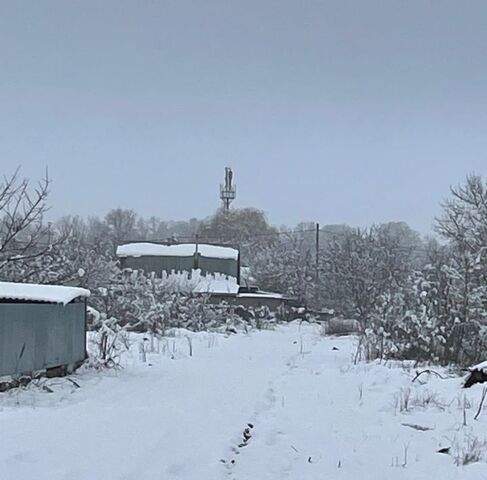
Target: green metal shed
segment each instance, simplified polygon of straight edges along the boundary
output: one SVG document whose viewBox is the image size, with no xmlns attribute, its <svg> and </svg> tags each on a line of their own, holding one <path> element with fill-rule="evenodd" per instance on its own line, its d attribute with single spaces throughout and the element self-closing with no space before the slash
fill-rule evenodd
<svg viewBox="0 0 487 480">
<path fill-rule="evenodd" d="M 86 298 L 91 294 L 88 290 L 71 287 L 0 282 L 0 376 L 16 376 L 59 367 L 74 368 L 86 359 Z"/>
<path fill-rule="evenodd" d="M 117 255 L 120 259 L 122 268 L 140 269 L 147 273 L 153 272 L 160 277 L 163 271 L 168 273 L 185 271 L 189 272 L 199 269 L 203 275 L 210 274 L 223 274 L 236 278 L 239 282 L 239 266 L 240 258 L 238 249 L 217 245 L 188 243 L 182 244 L 165 245 L 152 242 L 137 242 L 118 246 Z"/>
</svg>

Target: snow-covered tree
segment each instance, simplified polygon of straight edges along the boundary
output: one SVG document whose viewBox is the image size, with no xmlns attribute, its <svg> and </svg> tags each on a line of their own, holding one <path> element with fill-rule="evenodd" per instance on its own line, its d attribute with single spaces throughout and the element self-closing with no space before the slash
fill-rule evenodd
<svg viewBox="0 0 487 480">
<path fill-rule="evenodd" d="M 463 185 L 451 188 L 451 196 L 443 205 L 443 214 L 436 222 L 436 231 L 449 242 L 451 257 L 451 267 L 455 272 L 457 284 L 457 293 L 462 305 L 460 315 L 463 320 L 478 319 L 478 305 L 481 304 L 484 310 L 487 306 L 487 292 L 484 288 L 487 284 L 487 185 L 480 176 L 470 175 Z"/>
<path fill-rule="evenodd" d="M 244 265 L 248 265 L 254 254 L 255 249 L 268 245 L 276 239 L 278 231 L 268 223 L 263 211 L 253 208 L 243 208 L 241 209 L 219 210 L 211 217 L 202 224 L 198 232 L 201 240 L 217 243 L 232 245 L 240 249 L 241 255 L 241 260 Z"/>
<path fill-rule="evenodd" d="M 365 327 L 372 314 L 376 310 L 380 297 L 385 293 L 399 290 L 412 270 L 412 263 L 411 258 L 413 250 L 403 247 L 400 243 L 400 236 L 391 233 L 390 229 L 381 227 L 373 227 L 369 229 L 356 229 L 348 231 L 331 241 L 327 249 L 321 256 L 321 270 L 320 277 L 323 296 L 327 305 L 341 315 L 357 318 Z"/>
<path fill-rule="evenodd" d="M 462 270 L 459 271 L 454 249 L 451 245 L 441 245 L 434 241 L 427 245 L 425 253 L 428 263 L 419 271 L 413 272 L 399 290 L 387 291 L 380 296 L 375 311 L 371 314 L 363 345 L 369 358 L 380 357 L 439 362 L 445 364 L 449 363 L 472 364 L 484 359 L 487 349 L 487 313 L 484 302 L 486 286 L 481 284 L 465 287 L 465 277 Z"/>
<path fill-rule="evenodd" d="M 87 242 L 84 222 L 77 217 L 66 217 L 57 224 L 51 227 L 50 236 L 50 243 L 37 255 L 28 256 L 7 264 L 2 271 L 3 279 L 12 281 L 48 284 L 60 284 L 85 287 L 91 289 L 95 288 L 106 283 L 116 268 L 116 262 L 107 255 L 100 254 L 92 244 Z"/>
<path fill-rule="evenodd" d="M 279 235 L 267 244 L 255 249 L 250 259 L 250 268 L 253 277 L 261 288 L 290 295 L 296 298 L 304 305 L 312 306 L 316 297 L 316 273 L 314 252 L 307 246 L 303 239 L 295 235 Z"/>
</svg>

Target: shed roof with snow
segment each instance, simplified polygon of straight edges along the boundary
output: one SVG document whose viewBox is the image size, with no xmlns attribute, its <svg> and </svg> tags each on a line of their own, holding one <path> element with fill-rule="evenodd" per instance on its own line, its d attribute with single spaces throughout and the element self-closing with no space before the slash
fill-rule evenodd
<svg viewBox="0 0 487 480">
<path fill-rule="evenodd" d="M 51 303 L 67 305 L 69 303 L 78 298 L 85 298 L 90 296 L 90 291 L 82 288 L 62 286 L 46 285 L 8 282 L 0 282 L 0 300 L 7 300 L 33 302 Z"/>
<path fill-rule="evenodd" d="M 238 250 L 233 248 L 206 244 L 199 244 L 189 243 L 169 245 L 165 245 L 147 242 L 138 242 L 134 243 L 129 243 L 118 247 L 116 253 L 119 258 L 132 257 L 153 256 L 184 257 L 188 257 L 192 256 L 197 252 L 203 257 L 219 259 L 226 259 L 237 260 L 239 254 Z"/>
</svg>

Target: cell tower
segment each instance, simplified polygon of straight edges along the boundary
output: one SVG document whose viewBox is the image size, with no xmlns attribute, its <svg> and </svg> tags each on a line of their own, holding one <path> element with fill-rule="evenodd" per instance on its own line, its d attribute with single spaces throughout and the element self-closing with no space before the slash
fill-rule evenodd
<svg viewBox="0 0 487 480">
<path fill-rule="evenodd" d="M 231 167 L 225 167 L 225 183 L 220 185 L 220 198 L 222 201 L 224 210 L 229 210 L 231 202 L 236 198 L 236 186 L 232 184 L 233 178 L 233 173 Z"/>
</svg>

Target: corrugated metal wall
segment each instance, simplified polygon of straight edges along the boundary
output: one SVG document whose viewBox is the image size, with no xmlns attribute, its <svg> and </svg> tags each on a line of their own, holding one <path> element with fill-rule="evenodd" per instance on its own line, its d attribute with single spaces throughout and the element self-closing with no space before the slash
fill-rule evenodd
<svg viewBox="0 0 487 480">
<path fill-rule="evenodd" d="M 191 271 L 194 267 L 193 257 L 175 257 L 145 256 L 140 257 L 128 257 L 122 259 L 122 267 L 125 268 L 140 269 L 147 273 L 154 272 L 160 276 L 161 272 L 164 271 L 170 272 L 171 270 L 180 271 Z"/>
<path fill-rule="evenodd" d="M 0 303 L 0 375 L 12 375 L 40 370 L 47 368 L 79 362 L 85 358 L 85 306 L 83 302 L 69 304 L 65 306 L 57 304 Z"/>
<path fill-rule="evenodd" d="M 195 267 L 194 257 L 154 256 L 143 256 L 141 257 L 129 257 L 123 258 L 121 262 L 123 268 L 141 269 L 145 272 L 154 272 L 160 276 L 162 271 L 171 272 L 172 270 L 177 271 L 190 271 Z M 198 266 L 201 270 L 203 274 L 210 273 L 222 273 L 237 278 L 238 276 L 238 260 L 228 259 L 209 258 L 200 256 L 198 260 Z"/>
<path fill-rule="evenodd" d="M 209 273 L 222 273 L 233 277 L 238 278 L 238 264 L 237 260 L 229 259 L 209 258 L 200 256 L 198 263 L 199 267 L 204 274 Z"/>
</svg>

